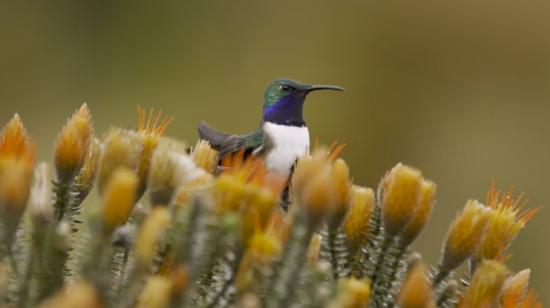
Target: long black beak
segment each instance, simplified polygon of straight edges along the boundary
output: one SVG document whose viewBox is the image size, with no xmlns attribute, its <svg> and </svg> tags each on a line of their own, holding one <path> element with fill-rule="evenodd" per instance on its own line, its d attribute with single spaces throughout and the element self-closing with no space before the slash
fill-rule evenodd
<svg viewBox="0 0 550 308">
<path fill-rule="evenodd" d="M 345 89 L 341 87 L 333 85 L 308 85 L 305 90 L 308 92 L 309 92 L 320 90 L 326 90 L 341 91 L 345 91 Z"/>
</svg>

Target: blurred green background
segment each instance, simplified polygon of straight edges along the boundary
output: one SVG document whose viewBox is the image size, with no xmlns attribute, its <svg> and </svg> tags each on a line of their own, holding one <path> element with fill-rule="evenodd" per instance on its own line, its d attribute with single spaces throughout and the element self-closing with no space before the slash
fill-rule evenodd
<svg viewBox="0 0 550 308">
<path fill-rule="evenodd" d="M 222 130 L 243 133 L 256 127 L 259 122 L 263 89 L 273 78 L 286 77 L 313 83 L 334 83 L 349 89 L 344 93 L 315 93 L 307 100 L 305 114 L 313 137 L 327 143 L 337 139 L 349 145 L 344 153 L 357 183 L 374 187 L 385 171 L 400 161 L 421 168 L 426 176 L 438 183 L 438 199 L 433 218 L 416 245 L 429 262 L 436 262 L 447 225 L 468 198 L 484 198 L 492 178 L 503 190 L 513 185 L 528 196 L 531 206 L 550 205 L 548 182 L 550 160 L 550 3 L 545 1 L 463 1 L 456 3 L 441 1 L 203 1 L 3 1 L 0 14 L 0 123 L 5 123 L 17 111 L 39 146 L 40 160 L 51 159 L 55 136 L 67 117 L 84 101 L 91 107 L 98 132 L 103 132 L 111 125 L 133 127 L 136 122 L 135 104 L 158 108 L 176 117 L 167 134 L 195 142 L 195 126 L 202 118 Z M 544 279 L 550 275 L 549 210 L 544 208 L 525 229 L 511 248 L 513 255 L 509 263 L 515 271 L 530 266 L 534 283 L 544 300 L 550 300 Z"/>
</svg>

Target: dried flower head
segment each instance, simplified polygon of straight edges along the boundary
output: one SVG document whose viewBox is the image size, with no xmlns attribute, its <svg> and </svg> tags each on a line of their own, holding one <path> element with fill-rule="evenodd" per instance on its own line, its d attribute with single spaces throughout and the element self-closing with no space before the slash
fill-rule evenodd
<svg viewBox="0 0 550 308">
<path fill-rule="evenodd" d="M 429 281 L 427 275 L 427 270 L 423 263 L 417 262 L 408 272 L 400 291 L 399 300 L 399 307 L 406 308 L 435 308 L 434 295 Z"/>
<path fill-rule="evenodd" d="M 104 138 L 97 177 L 97 185 L 100 193 L 102 193 L 112 173 L 119 167 L 124 167 L 137 172 L 143 147 L 137 134 L 131 131 L 114 128 L 109 130 Z"/>
<path fill-rule="evenodd" d="M 118 167 L 112 174 L 106 186 L 103 196 L 103 206 L 101 215 L 103 230 L 108 234 L 112 233 L 114 229 L 124 224 L 128 218 L 136 202 L 137 178 L 135 171 L 122 167 Z"/>
<path fill-rule="evenodd" d="M 140 266 L 148 266 L 152 261 L 155 255 L 157 245 L 159 240 L 164 234 L 167 229 L 170 225 L 171 218 L 168 209 L 163 207 L 158 207 L 153 209 L 149 216 L 145 221 L 141 229 L 140 229 L 135 248 L 136 260 Z"/>
<path fill-rule="evenodd" d="M 519 232 L 536 213 L 541 208 L 529 209 L 525 209 L 526 202 L 524 202 L 521 194 L 515 199 L 511 190 L 501 195 L 499 191 L 498 192 L 493 184 L 488 193 L 487 202 L 487 206 L 491 208 L 489 215 L 486 232 L 476 252 L 475 256 L 476 260 L 487 259 L 493 259 L 503 257 L 506 251 Z"/>
<path fill-rule="evenodd" d="M 428 180 L 422 180 L 418 197 L 419 199 L 415 210 L 410 220 L 400 233 L 400 242 L 403 247 L 408 247 L 417 237 L 427 223 L 432 213 L 436 189 L 436 185 L 432 182 Z"/>
<path fill-rule="evenodd" d="M 204 140 L 199 140 L 191 152 L 191 156 L 196 164 L 203 169 L 213 174 L 215 171 L 219 161 L 219 152 L 215 150 L 211 147 L 209 142 Z"/>
<path fill-rule="evenodd" d="M 349 201 L 349 211 L 343 226 L 346 237 L 353 251 L 354 250 L 363 245 L 367 240 L 369 229 L 369 221 L 371 217 L 375 202 L 374 191 L 370 188 L 354 185 L 351 189 Z"/>
<path fill-rule="evenodd" d="M 367 280 L 363 279 L 349 278 L 346 278 L 339 280 L 337 288 L 337 296 L 334 302 L 329 307 L 350 308 L 357 308 L 366 307 L 369 301 L 371 293 L 370 284 Z"/>
<path fill-rule="evenodd" d="M 463 209 L 451 223 L 443 248 L 442 259 L 440 263 L 442 271 L 449 271 L 454 269 L 467 259 L 474 253 L 483 234 L 489 215 L 489 210 L 482 204 L 475 200 L 469 200 Z"/>
<path fill-rule="evenodd" d="M 67 121 L 58 136 L 55 147 L 54 162 L 57 176 L 59 181 L 66 184 L 71 183 L 80 170 L 84 162 L 89 144 L 93 137 L 94 131 L 93 125 L 90 112 L 85 102 Z"/>
<path fill-rule="evenodd" d="M 496 301 L 503 285 L 509 274 L 509 272 L 505 265 L 497 261 L 489 260 L 483 260 L 476 270 L 468 288 L 459 307 L 483 307 L 491 305 Z"/>
<path fill-rule="evenodd" d="M 145 284 L 144 288 L 140 295 L 138 300 L 137 307 L 144 308 L 158 308 L 167 307 L 171 297 L 172 285 L 172 281 L 168 277 L 157 275 L 150 277 Z"/>
<path fill-rule="evenodd" d="M 63 288 L 52 297 L 44 302 L 39 306 L 42 308 L 99 308 L 103 306 L 99 292 L 89 283 L 85 281 L 80 281 L 68 287 Z"/>
<path fill-rule="evenodd" d="M 0 133 L 0 219 L 6 229 L 6 233 L 13 233 L 25 209 L 30 193 L 34 162 L 35 160 L 35 149 L 18 115 L 16 113 Z"/>
<path fill-rule="evenodd" d="M 401 231 L 410 221 L 417 207 L 420 196 L 421 188 L 423 179 L 420 171 L 411 167 L 406 166 L 402 164 L 398 164 L 382 179 L 380 191 L 381 191 L 381 198 L 382 220 L 386 234 L 390 237 L 396 237 Z"/>
</svg>

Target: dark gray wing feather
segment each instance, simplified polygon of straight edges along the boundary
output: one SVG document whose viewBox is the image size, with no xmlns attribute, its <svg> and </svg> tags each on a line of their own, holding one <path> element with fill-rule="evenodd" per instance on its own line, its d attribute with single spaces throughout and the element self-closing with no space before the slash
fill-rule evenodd
<svg viewBox="0 0 550 308">
<path fill-rule="evenodd" d="M 220 155 L 220 159 L 229 154 L 234 153 L 240 150 L 244 150 L 246 154 L 250 154 L 260 147 L 261 147 L 263 140 L 263 133 L 261 129 L 259 129 L 247 135 L 235 135 L 223 133 L 213 128 L 204 122 L 201 122 L 198 126 L 197 130 L 200 138 L 208 141 L 215 150 L 219 151 Z"/>
</svg>

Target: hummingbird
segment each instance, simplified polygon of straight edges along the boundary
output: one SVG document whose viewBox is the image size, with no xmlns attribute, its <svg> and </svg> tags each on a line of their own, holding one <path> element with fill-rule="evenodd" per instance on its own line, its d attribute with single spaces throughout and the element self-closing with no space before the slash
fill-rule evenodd
<svg viewBox="0 0 550 308">
<path fill-rule="evenodd" d="M 342 87 L 331 85 L 311 85 L 288 79 L 279 79 L 272 82 L 265 91 L 263 102 L 263 112 L 259 127 L 255 131 L 243 135 L 227 134 L 214 129 L 203 121 L 198 126 L 198 131 L 200 138 L 208 141 L 215 150 L 219 151 L 220 159 L 235 152 L 244 151 L 245 155 L 261 155 L 264 159 L 267 169 L 277 173 L 284 177 L 289 178 L 292 172 L 294 164 L 301 156 L 309 154 L 310 140 L 309 131 L 303 116 L 303 105 L 308 94 L 314 91 L 323 90 L 345 91 Z"/>
</svg>

